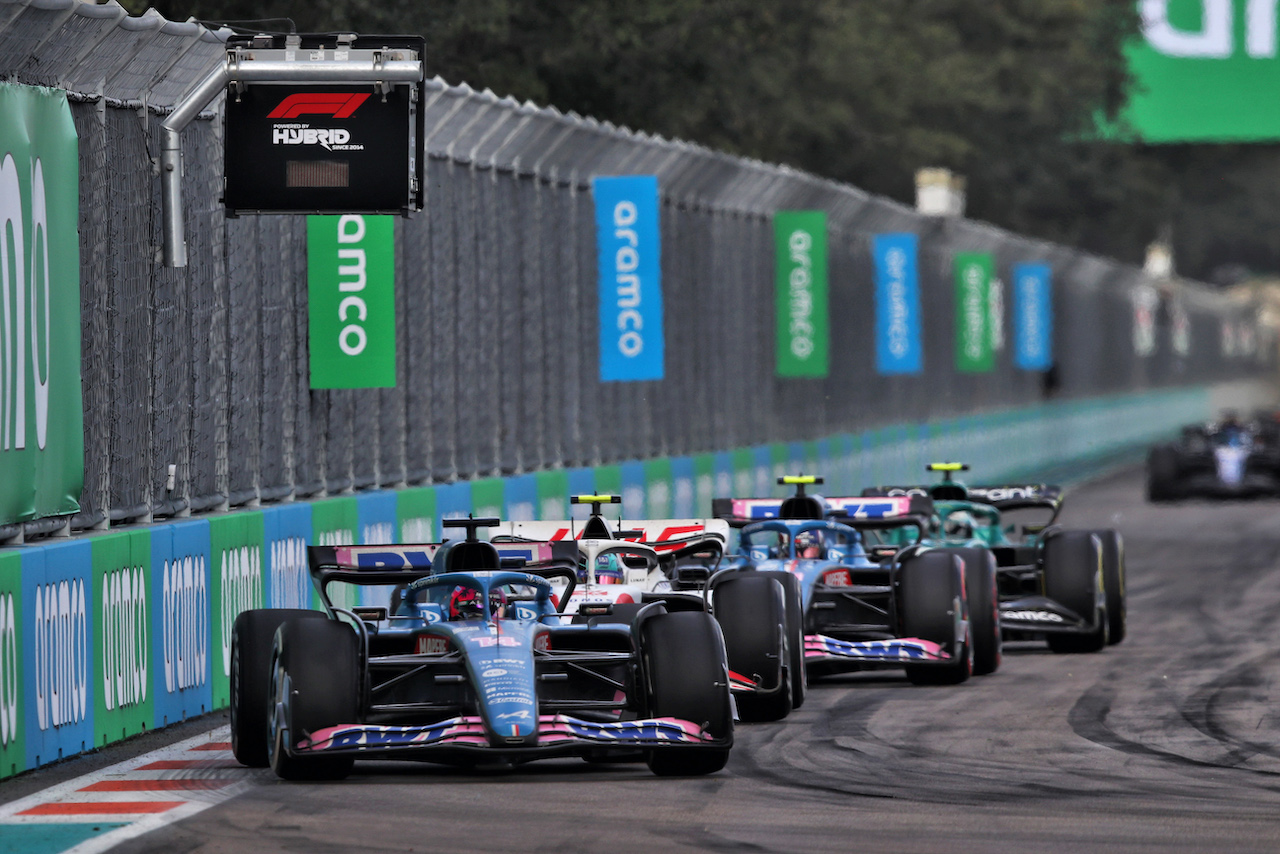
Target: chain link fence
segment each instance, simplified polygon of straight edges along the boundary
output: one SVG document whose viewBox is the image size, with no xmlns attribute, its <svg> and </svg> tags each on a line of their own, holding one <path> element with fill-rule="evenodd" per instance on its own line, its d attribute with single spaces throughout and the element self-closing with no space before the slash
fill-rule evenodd
<svg viewBox="0 0 1280 854">
<path fill-rule="evenodd" d="M 966 220 L 923 217 L 908 207 L 805 173 L 727 155 L 434 80 L 426 86 L 427 206 L 416 218 L 396 221 L 397 385 L 392 389 L 315 391 L 308 387 L 305 219 L 301 217 L 224 217 L 221 206 L 222 128 L 218 104 L 183 132 L 189 267 L 173 270 L 160 264 L 159 121 L 223 56 L 222 37 L 202 27 L 73 0 L 0 0 L 0 75 L 15 82 L 65 88 L 80 136 L 82 289 L 86 478 L 76 529 L 357 490 L 736 448 L 1004 408 L 1248 377 L 1270 368 L 1264 340 L 1249 352 L 1224 345 L 1224 329 L 1252 328 L 1252 311 L 1188 282 L 1149 282 L 1140 270 Z M 596 254 L 592 176 L 656 173 L 662 197 L 661 224 L 666 380 L 604 384 L 598 381 Z M 955 372 L 954 254 L 993 252 L 1001 280 L 1020 261 L 1048 262 L 1054 271 L 1055 369 L 1047 374 L 1017 370 L 1007 346 L 990 374 Z M 774 211 L 825 210 L 829 225 L 831 375 L 823 380 L 781 380 L 774 375 Z M 919 234 L 925 372 L 917 376 L 878 376 L 874 370 L 873 235 L 903 230 Z M 1156 295 L 1156 339 L 1150 353 L 1139 356 L 1134 341 L 1135 306 Z M 1189 344 L 1180 353 L 1172 317 L 1189 322 Z"/>
</svg>

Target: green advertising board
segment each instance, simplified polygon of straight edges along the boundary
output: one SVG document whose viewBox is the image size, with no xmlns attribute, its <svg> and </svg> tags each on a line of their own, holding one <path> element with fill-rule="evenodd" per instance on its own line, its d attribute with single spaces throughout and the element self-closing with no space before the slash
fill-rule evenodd
<svg viewBox="0 0 1280 854">
<path fill-rule="evenodd" d="M 489 517 L 506 518 L 505 505 L 505 492 L 503 479 L 498 478 L 488 478 L 472 481 L 471 486 L 473 514 L 478 518 Z"/>
<path fill-rule="evenodd" d="M 827 377 L 829 369 L 829 351 L 827 232 L 826 212 L 821 211 L 781 211 L 774 214 L 776 276 L 776 374 L 781 377 Z"/>
<path fill-rule="evenodd" d="M 540 471 L 535 474 L 538 514 L 537 518 L 545 520 L 558 520 L 570 517 L 569 492 L 569 479 L 567 471 L 566 470 Z"/>
<path fill-rule="evenodd" d="M 1280 112 L 1269 107 L 1280 99 L 1280 59 L 1277 55 L 1277 0 L 1144 0 L 1140 4 L 1143 22 L 1139 33 L 1125 51 L 1135 82 L 1123 120 L 1145 142 L 1271 141 L 1280 137 Z"/>
<path fill-rule="evenodd" d="M 643 462 L 646 497 L 646 516 L 651 519 L 671 518 L 672 513 L 673 495 L 672 484 L 673 478 L 671 462 L 667 457 Z"/>
<path fill-rule="evenodd" d="M 990 285 L 994 269 L 994 259 L 990 253 L 960 253 L 955 256 L 956 306 L 956 367 L 961 372 L 988 372 L 994 368 L 994 350 L 993 345 L 990 291 Z"/>
<path fill-rule="evenodd" d="M 395 305 L 394 286 L 394 229 L 392 216 L 308 216 L 308 274 L 310 387 L 315 389 L 395 387 L 396 381 Z"/>
<path fill-rule="evenodd" d="M 77 512 L 84 476 L 83 404 L 81 391 L 78 140 L 64 91 L 0 82 L 0 233 L 7 240 L 0 255 L 0 284 L 6 297 L 0 332 L 0 360 L 5 365 L 0 390 L 0 524 Z"/>
<path fill-rule="evenodd" d="M 22 585 L 22 556 L 17 550 L 0 551 L 0 780 L 26 770 L 25 716 L 22 699 L 26 680 L 23 671 L 23 654 L 20 640 L 23 636 Z"/>
<path fill-rule="evenodd" d="M 398 525 L 397 542 L 404 543 L 425 543 L 436 542 L 436 492 L 433 486 L 398 490 L 396 508 Z"/>
<path fill-rule="evenodd" d="M 154 722 L 154 698 L 151 689 L 154 664 L 151 657 L 150 634 L 152 611 L 158 604 L 150 601 L 151 581 L 151 535 L 148 529 L 103 535 L 92 539 L 93 619 L 94 712 L 94 745 L 98 747 L 147 730 Z"/>
<path fill-rule="evenodd" d="M 267 605 L 263 576 L 266 545 L 266 526 L 261 510 L 209 517 L 209 546 L 213 561 L 210 576 L 209 604 L 214 610 L 209 626 L 213 662 L 210 666 L 210 684 L 213 694 L 213 708 L 219 709 L 231 702 L 231 629 L 241 612 Z"/>
</svg>

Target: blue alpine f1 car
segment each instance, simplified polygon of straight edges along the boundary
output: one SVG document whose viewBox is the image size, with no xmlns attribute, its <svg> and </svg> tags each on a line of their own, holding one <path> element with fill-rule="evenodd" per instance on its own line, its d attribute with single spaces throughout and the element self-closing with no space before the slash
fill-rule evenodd
<svg viewBox="0 0 1280 854">
<path fill-rule="evenodd" d="M 733 741 L 733 717 L 723 640 L 714 620 L 705 610 L 670 611 L 660 602 L 644 607 L 629 624 L 568 618 L 556 603 L 568 601 L 578 580 L 576 544 L 528 543 L 499 547 L 476 538 L 476 528 L 498 526 L 498 519 L 445 520 L 445 527 L 467 527 L 467 538 L 426 545 L 309 547 L 309 566 L 324 611 L 257 609 L 239 614 L 232 632 L 231 725 L 233 753 L 246 766 L 270 766 L 284 779 L 336 779 L 349 774 L 355 759 L 411 759 L 459 765 L 516 764 L 545 757 L 578 756 L 591 760 L 642 759 L 659 775 L 702 775 L 723 768 Z"/>
<path fill-rule="evenodd" d="M 739 553 L 725 560 L 723 572 L 775 571 L 790 574 L 799 581 L 806 667 L 809 675 L 888 667 L 903 667 L 909 680 L 917 684 L 954 684 L 966 681 L 973 672 L 974 639 L 963 562 L 953 553 L 912 545 L 895 550 L 884 563 L 867 554 L 858 527 L 828 518 L 836 511 L 861 525 L 922 526 L 926 523 L 912 508 L 910 499 L 844 499 L 834 502 L 806 492 L 805 486 L 823 482 L 814 476 L 786 476 L 779 483 L 796 486 L 795 494 L 785 499 L 715 499 L 712 512 L 741 528 Z"/>
</svg>

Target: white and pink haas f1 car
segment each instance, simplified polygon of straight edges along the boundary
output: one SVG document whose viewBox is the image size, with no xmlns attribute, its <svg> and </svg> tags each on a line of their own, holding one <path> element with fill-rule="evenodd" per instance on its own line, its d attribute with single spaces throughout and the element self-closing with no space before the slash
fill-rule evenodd
<svg viewBox="0 0 1280 854">
<path fill-rule="evenodd" d="M 579 581 L 563 611 L 579 620 L 631 622 L 653 605 L 672 610 L 710 610 L 721 630 L 726 648 L 731 683 L 739 719 L 746 721 L 779 720 L 803 703 L 806 686 L 803 637 L 800 633 L 800 591 L 796 580 L 786 572 L 745 574 L 718 572 L 730 532 L 729 524 L 719 519 L 674 519 L 629 521 L 611 526 L 600 510 L 602 505 L 622 503 L 617 495 L 582 495 L 571 497 L 571 503 L 592 506 L 587 520 L 505 522 L 493 536 L 494 543 L 577 541 L 579 552 Z"/>
</svg>

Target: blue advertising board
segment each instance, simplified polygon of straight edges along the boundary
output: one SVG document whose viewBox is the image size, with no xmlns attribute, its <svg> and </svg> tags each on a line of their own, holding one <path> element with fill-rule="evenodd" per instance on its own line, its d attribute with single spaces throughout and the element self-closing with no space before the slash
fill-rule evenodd
<svg viewBox="0 0 1280 854">
<path fill-rule="evenodd" d="M 265 565 L 265 598 L 269 608 L 310 608 L 312 587 L 305 549 L 312 540 L 312 509 L 310 503 L 296 503 L 269 507 L 263 510 Z"/>
<path fill-rule="evenodd" d="M 653 176 L 624 176 L 593 178 L 599 266 L 599 337 L 601 381 L 661 380 L 664 375 L 664 350 L 657 177 Z"/>
<path fill-rule="evenodd" d="M 872 242 L 876 284 L 876 347 L 877 371 L 881 374 L 916 374 L 922 372 L 921 311 L 918 278 L 918 237 L 912 233 L 877 234 Z"/>
<path fill-rule="evenodd" d="M 157 526 L 151 530 L 151 642 L 153 667 L 151 676 L 154 694 L 154 727 L 161 727 L 212 711 L 211 656 L 211 549 L 210 526 L 208 520 L 195 520 Z"/>
<path fill-rule="evenodd" d="M 502 518 L 506 521 L 531 521 L 537 518 L 537 480 L 534 474 L 525 474 L 506 478 L 504 482 L 504 497 L 505 511 Z"/>
<path fill-rule="evenodd" d="M 21 646 L 25 679 L 24 716 L 26 723 L 27 767 L 32 768 L 93 748 L 94 682 L 94 656 L 99 653 L 94 644 L 94 612 L 92 604 L 92 548 L 88 539 L 30 549 L 22 553 L 23 636 Z"/>
<path fill-rule="evenodd" d="M 1020 369 L 1038 371 L 1048 370 L 1052 365 L 1052 326 L 1053 322 L 1051 282 L 1051 271 L 1049 265 L 1042 263 L 1027 263 L 1017 265 L 1013 268 L 1015 299 L 1015 364 Z"/>
</svg>

